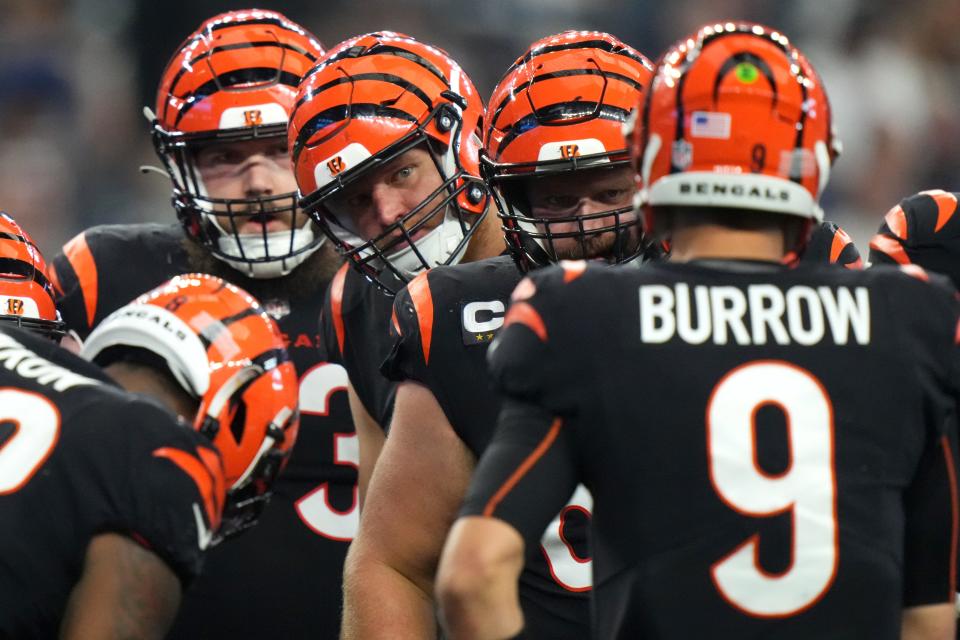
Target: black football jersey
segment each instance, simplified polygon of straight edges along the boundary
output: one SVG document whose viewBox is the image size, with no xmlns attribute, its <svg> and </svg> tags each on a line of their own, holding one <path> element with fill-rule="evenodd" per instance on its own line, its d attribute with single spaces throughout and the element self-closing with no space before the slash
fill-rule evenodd
<svg viewBox="0 0 960 640">
<path fill-rule="evenodd" d="M 69 594 L 81 576 L 87 547 L 93 536 L 107 531 L 126 535 L 160 556 L 186 585 L 197 575 L 213 529 L 219 521 L 224 495 L 224 479 L 219 455 L 209 442 L 155 401 L 122 391 L 92 365 L 48 341 L 15 328 L 0 328 L 0 577 L 0 638 L 56 638 Z"/>
<path fill-rule="evenodd" d="M 271 503 L 264 511 L 256 527 L 210 550 L 204 571 L 186 596 L 171 638 L 268 637 L 301 638 L 338 637 L 343 559 L 359 522 L 356 491 L 357 444 L 347 402 L 344 368 L 323 359 L 316 327 L 323 302 L 323 288 L 314 295 L 270 297 L 271 280 L 253 281 L 211 258 L 213 273 L 242 287 L 258 298 L 278 324 L 300 379 L 300 426 L 297 444 L 283 473 L 274 485 Z M 90 229 L 70 242 L 54 261 L 57 285 L 62 293 L 58 302 L 67 325 L 84 337 L 109 313 L 177 274 L 198 270 L 184 249 L 184 234 L 177 225 L 107 225 Z"/>
<path fill-rule="evenodd" d="M 654 263 L 637 270 L 594 268 L 578 262 L 538 272 L 517 287 L 502 330 L 489 351 L 490 374 L 506 398 L 495 435 L 478 467 L 462 513 L 497 517 L 513 525 L 530 544 L 578 481 L 590 488 L 594 501 L 590 535 L 594 566 L 594 638 L 797 638 L 899 638 L 901 607 L 953 600 L 954 578 L 950 560 L 956 537 L 954 469 L 956 428 L 958 303 L 949 282 L 916 269 L 913 277 L 896 269 L 848 270 L 822 266 L 791 269 L 766 262 L 695 262 L 683 264 Z"/>
<path fill-rule="evenodd" d="M 958 194 L 937 190 L 922 192 L 906 198 L 887 213 L 883 223 L 870 243 L 870 261 L 874 264 L 916 264 L 928 270 L 943 274 L 951 278 L 956 286 L 960 286 L 960 216 L 956 215 L 958 207 Z"/>
<path fill-rule="evenodd" d="M 799 260 L 800 264 L 822 264 L 827 263 L 854 269 L 863 268 L 862 260 L 857 248 L 848 234 L 834 222 L 824 221 L 815 227 L 805 248 Z"/>
<path fill-rule="evenodd" d="M 389 330 L 394 298 L 381 290 L 345 263 L 334 277 L 327 294 L 320 321 L 320 334 L 327 359 L 343 366 L 360 401 L 368 413 L 384 430 L 388 429 L 393 410 L 396 384 L 381 374 L 380 368 L 385 358 L 389 355 L 392 343 Z"/>
<path fill-rule="evenodd" d="M 395 320 L 391 328 L 395 344 L 383 367 L 384 374 L 397 381 L 412 380 L 429 387 L 456 433 L 473 454 L 479 458 L 493 435 L 500 406 L 500 397 L 491 387 L 486 364 L 486 350 L 503 323 L 509 296 L 522 277 L 511 257 L 503 256 L 449 267 L 437 267 L 420 275 L 395 297 Z M 526 621 L 525 638 L 582 639 L 589 634 L 589 614 L 590 562 L 585 536 L 591 497 L 581 487 L 530 549 L 527 565 L 521 577 L 520 595 Z"/>
</svg>

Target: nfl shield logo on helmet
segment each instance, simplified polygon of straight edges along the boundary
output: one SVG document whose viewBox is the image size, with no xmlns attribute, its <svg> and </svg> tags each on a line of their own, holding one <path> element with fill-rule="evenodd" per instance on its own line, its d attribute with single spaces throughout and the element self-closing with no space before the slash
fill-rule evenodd
<svg viewBox="0 0 960 640">
<path fill-rule="evenodd" d="M 671 161 L 674 166 L 681 170 L 685 170 L 692 162 L 693 148 L 691 144 L 685 140 L 681 139 L 674 142 L 672 146 L 672 152 Z"/>
</svg>

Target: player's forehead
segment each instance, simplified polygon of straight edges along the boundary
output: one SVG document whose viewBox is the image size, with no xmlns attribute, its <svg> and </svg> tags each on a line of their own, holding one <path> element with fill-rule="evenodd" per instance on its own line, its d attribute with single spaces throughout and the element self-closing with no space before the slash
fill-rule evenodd
<svg viewBox="0 0 960 640">
<path fill-rule="evenodd" d="M 532 197 L 537 197 L 549 195 L 565 195 L 588 194 L 612 188 L 632 187 L 633 181 L 630 166 L 622 166 L 594 168 L 529 178 L 524 181 L 527 194 Z"/>
<path fill-rule="evenodd" d="M 197 145 L 194 151 L 197 155 L 202 154 L 227 151 L 244 156 L 252 156 L 269 150 L 272 154 L 281 147 L 286 147 L 286 139 L 282 136 L 272 136 L 247 140 L 215 141 Z"/>
</svg>

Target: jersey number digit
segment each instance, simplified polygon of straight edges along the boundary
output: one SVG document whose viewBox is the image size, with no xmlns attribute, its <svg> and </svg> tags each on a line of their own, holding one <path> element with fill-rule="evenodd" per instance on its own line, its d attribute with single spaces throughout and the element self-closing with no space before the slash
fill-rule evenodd
<svg viewBox="0 0 960 640">
<path fill-rule="evenodd" d="M 712 566 L 711 573 L 716 588 L 731 605 L 752 616 L 770 618 L 793 616 L 815 604 L 833 584 L 838 562 L 838 531 L 836 513 L 833 411 L 831 401 L 820 381 L 806 370 L 783 361 L 756 361 L 732 370 L 716 385 L 707 408 L 707 439 L 710 476 L 716 493 L 730 508 L 746 516 L 760 518 L 792 512 L 792 562 L 787 570 L 777 575 L 765 571 L 759 564 L 759 534 L 753 535 Z M 781 410 L 786 419 L 791 462 L 785 472 L 772 475 L 758 467 L 755 419 L 757 411 L 768 404 Z"/>
<path fill-rule="evenodd" d="M 581 558 L 568 540 L 565 530 L 565 519 L 571 510 L 579 511 L 589 517 L 592 507 L 592 496 L 584 485 L 578 485 L 572 497 L 568 503 L 547 528 L 541 540 L 541 546 L 553 579 L 562 587 L 568 591 L 581 592 L 591 589 L 592 583 L 592 565 L 591 558 Z"/>
<path fill-rule="evenodd" d="M 28 482 L 49 456 L 58 439 L 61 419 L 57 407 L 42 395 L 10 388 L 0 389 L 0 424 L 13 424 L 13 432 L 0 445 L 0 495 L 16 492 Z"/>
<path fill-rule="evenodd" d="M 324 483 L 296 501 L 295 507 L 300 518 L 315 533 L 334 540 L 347 542 L 352 540 L 358 528 L 359 519 L 357 487 L 353 488 L 353 500 L 351 506 L 345 511 L 338 510 L 330 503 L 328 483 Z M 348 376 L 345 369 L 339 365 L 330 363 L 321 363 L 308 371 L 301 379 L 299 397 L 301 412 L 305 414 L 328 415 L 330 398 L 336 392 L 347 390 Z M 359 466 L 359 451 L 357 437 L 355 433 L 334 433 L 334 460 L 336 464 Z"/>
</svg>

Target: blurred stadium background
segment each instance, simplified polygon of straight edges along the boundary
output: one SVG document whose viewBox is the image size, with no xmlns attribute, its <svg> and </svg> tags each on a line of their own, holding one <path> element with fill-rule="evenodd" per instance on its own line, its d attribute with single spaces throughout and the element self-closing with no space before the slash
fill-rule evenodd
<svg viewBox="0 0 960 640">
<path fill-rule="evenodd" d="M 865 256 L 867 241 L 885 212 L 903 196 L 927 188 L 960 189 L 960 13 L 956 0 L 921 0 L 911 3 L 889 0 L 482 0 L 290 0 L 264 1 L 253 6 L 278 10 L 312 30 L 328 47 L 352 35 L 379 29 L 400 31 L 445 48 L 471 75 L 485 100 L 503 71 L 534 39 L 569 28 L 607 30 L 653 58 L 672 42 L 703 23 L 739 19 L 754 20 L 781 29 L 805 51 L 825 79 L 844 149 L 823 202 L 828 217 L 848 228 Z M 163 176 L 139 173 L 139 165 L 156 163 L 141 107 L 154 105 L 157 79 L 173 50 L 204 19 L 222 11 L 247 7 L 244 2 L 211 0 L 0 0 L 0 209 L 10 212 L 29 230 L 49 258 L 76 232 L 95 223 L 175 220 L 169 201 L 169 184 Z"/>
</svg>

